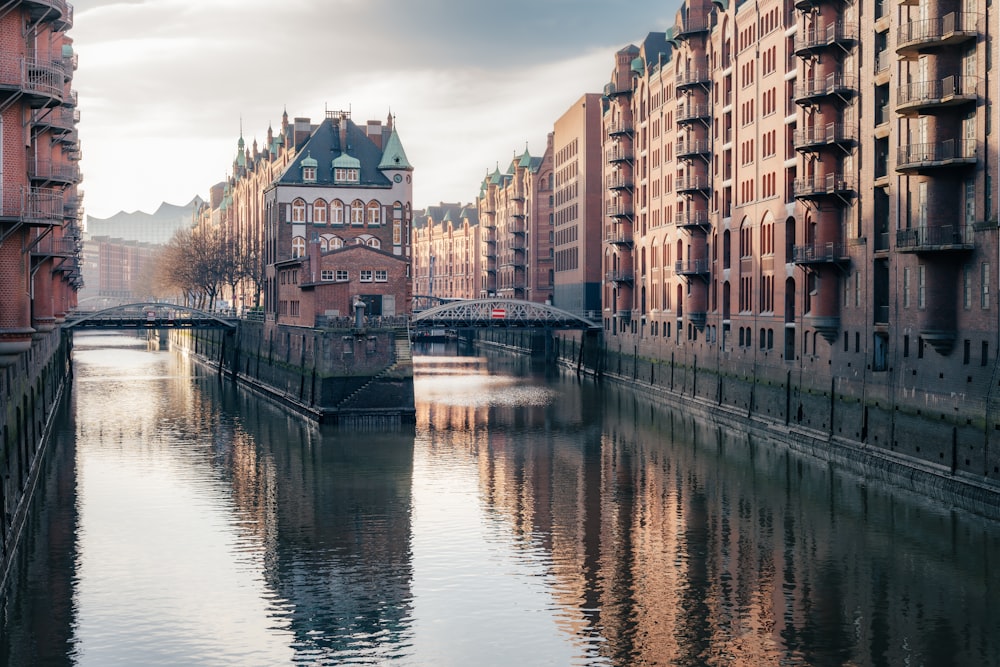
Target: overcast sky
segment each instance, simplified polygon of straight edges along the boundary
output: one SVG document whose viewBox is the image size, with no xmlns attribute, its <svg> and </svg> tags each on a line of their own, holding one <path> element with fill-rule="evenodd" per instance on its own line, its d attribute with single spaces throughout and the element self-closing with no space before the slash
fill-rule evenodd
<svg viewBox="0 0 1000 667">
<path fill-rule="evenodd" d="M 419 208 L 442 201 L 471 202 L 485 173 L 527 147 L 538 156 L 554 121 L 584 92 L 599 92 L 610 77 L 615 51 L 673 23 L 677 0 L 512 0 L 489 2 L 478 0 L 75 0 L 74 44 L 80 63 L 73 83 L 79 95 L 86 214 L 103 218 L 122 210 L 152 212 L 163 201 L 182 205 L 229 175 L 241 126 L 249 147 L 255 138 L 263 145 L 269 124 L 279 131 L 282 112 L 319 121 L 327 110 L 351 109 L 354 122 L 385 118 L 391 109 L 407 155 L 415 168 L 414 205 Z"/>
</svg>

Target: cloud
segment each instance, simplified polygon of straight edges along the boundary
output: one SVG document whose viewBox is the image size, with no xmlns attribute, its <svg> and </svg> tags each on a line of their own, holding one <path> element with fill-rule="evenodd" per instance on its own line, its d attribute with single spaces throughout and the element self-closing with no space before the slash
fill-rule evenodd
<svg viewBox="0 0 1000 667">
<path fill-rule="evenodd" d="M 613 51 L 671 23 L 673 15 L 653 0 L 511 0 L 501 4 L 451 0 L 281 0 L 77 0 L 73 36 L 80 63 L 73 86 L 79 91 L 87 210 L 102 218 L 124 208 L 154 208 L 161 200 L 186 201 L 223 178 L 230 169 L 241 124 L 248 142 L 279 124 L 281 112 L 318 119 L 325 109 L 352 108 L 355 120 L 383 119 L 392 108 L 408 154 L 416 167 L 415 205 L 475 197 L 484 170 L 529 143 L 533 154 L 540 153 L 554 120 L 583 93 L 599 90 L 611 71 Z M 134 180 L 135 160 L 141 160 L 146 183 Z"/>
</svg>

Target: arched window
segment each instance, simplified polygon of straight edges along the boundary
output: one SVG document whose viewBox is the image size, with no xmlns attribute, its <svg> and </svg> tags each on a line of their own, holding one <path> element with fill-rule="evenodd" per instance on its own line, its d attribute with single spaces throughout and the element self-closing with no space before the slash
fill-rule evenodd
<svg viewBox="0 0 1000 667">
<path fill-rule="evenodd" d="M 340 200 L 336 199 L 330 203 L 331 223 L 335 225 L 342 225 L 344 222 L 344 205 Z"/>
<path fill-rule="evenodd" d="M 380 242 L 378 238 L 372 237 L 365 242 L 369 247 L 376 248 L 380 248 Z"/>
<path fill-rule="evenodd" d="M 332 251 L 332 249 L 337 249 L 342 248 L 344 244 L 342 238 L 336 237 L 331 238 L 329 242 L 329 247 Z"/>
<path fill-rule="evenodd" d="M 325 201 L 321 199 L 317 199 L 313 205 L 313 223 L 319 225 L 325 225 L 327 222 L 327 205 Z"/>
<path fill-rule="evenodd" d="M 304 237 L 297 236 L 292 239 L 292 257 L 301 257 L 305 255 L 306 243 Z"/>
<path fill-rule="evenodd" d="M 377 226 L 381 224 L 381 206 L 378 202 L 373 200 L 367 204 L 367 222 L 369 226 Z"/>
<path fill-rule="evenodd" d="M 360 200 L 354 200 L 351 205 L 351 224 L 360 226 L 364 224 L 364 218 L 365 204 Z"/>
<path fill-rule="evenodd" d="M 292 202 L 292 223 L 303 223 L 306 219 L 306 205 L 304 199 L 298 198 Z"/>
<path fill-rule="evenodd" d="M 323 252 L 327 251 L 329 248 L 329 241 L 327 237 L 323 236 L 324 237 L 320 237 L 319 244 L 320 242 L 320 251 Z"/>
</svg>

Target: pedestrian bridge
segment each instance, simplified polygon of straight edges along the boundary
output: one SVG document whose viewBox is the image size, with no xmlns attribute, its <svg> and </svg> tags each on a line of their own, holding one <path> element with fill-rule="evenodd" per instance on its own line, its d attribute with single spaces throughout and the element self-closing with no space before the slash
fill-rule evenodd
<svg viewBox="0 0 1000 667">
<path fill-rule="evenodd" d="M 177 329 L 214 329 L 235 330 L 238 321 L 234 318 L 223 317 L 191 307 L 162 303 L 150 302 L 127 304 L 90 312 L 73 312 L 66 319 L 62 329 L 73 331 L 81 329 L 104 330 Z"/>
<path fill-rule="evenodd" d="M 570 312 L 544 304 L 521 300 L 490 298 L 492 299 L 472 299 L 451 301 L 417 313 L 411 318 L 411 326 L 415 328 L 457 328 L 502 327 L 580 329 L 582 330 L 599 329 L 600 325 Z"/>
</svg>

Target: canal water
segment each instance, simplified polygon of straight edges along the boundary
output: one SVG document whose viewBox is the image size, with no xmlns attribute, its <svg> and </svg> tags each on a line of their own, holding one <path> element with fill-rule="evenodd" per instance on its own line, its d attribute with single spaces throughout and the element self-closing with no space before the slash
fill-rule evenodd
<svg viewBox="0 0 1000 667">
<path fill-rule="evenodd" d="M 934 505 L 789 454 L 779 445 L 725 432 L 651 403 L 642 395 L 505 355 L 458 357 L 443 348 L 417 360 L 417 424 L 386 432 L 317 427 L 223 381 L 175 352 L 151 351 L 137 338 L 97 334 L 76 336 L 74 384 L 63 407 L 0 616 L 0 665 L 259 665 L 542 666 L 609 665 L 1000 666 L 1000 525 Z"/>
</svg>

